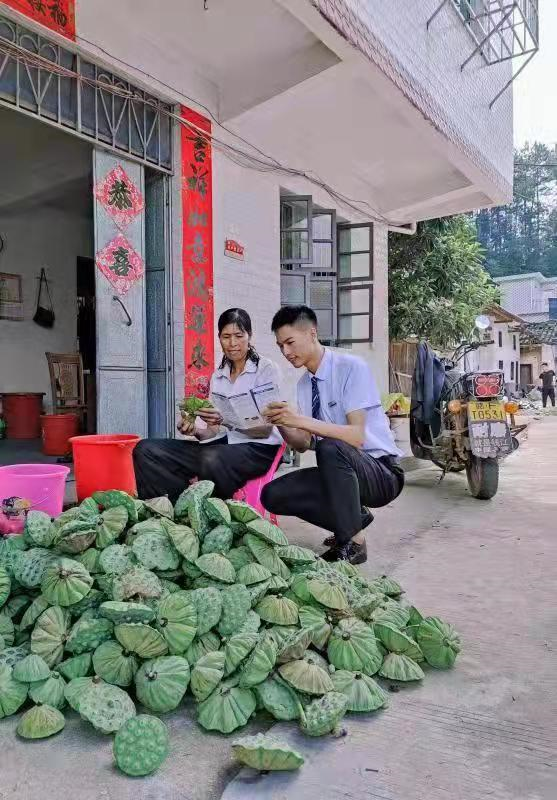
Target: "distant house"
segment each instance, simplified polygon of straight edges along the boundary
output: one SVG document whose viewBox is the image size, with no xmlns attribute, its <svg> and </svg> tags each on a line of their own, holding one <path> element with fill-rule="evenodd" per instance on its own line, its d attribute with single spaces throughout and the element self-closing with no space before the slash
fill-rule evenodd
<svg viewBox="0 0 557 800">
<path fill-rule="evenodd" d="M 521 358 L 520 375 L 520 385 L 524 388 L 531 388 L 539 384 L 539 378 L 542 363 L 546 362 L 551 368 L 555 369 L 557 364 L 557 319 L 543 322 L 530 323 L 525 325 L 520 337 Z"/>
<path fill-rule="evenodd" d="M 491 342 L 466 356 L 463 368 L 467 371 L 482 371 L 499 370 L 504 373 L 506 386 L 508 391 L 515 391 L 519 385 L 521 358 L 520 332 L 524 324 L 522 319 L 501 306 L 493 302 L 484 312 L 489 318 L 491 322 L 491 327 L 482 332 L 484 342 Z"/>
<path fill-rule="evenodd" d="M 501 292 L 501 303 L 504 308 L 522 318 L 527 322 L 539 322 L 549 320 L 557 320 L 557 277 L 547 278 L 538 272 L 504 276 L 494 279 Z"/>
</svg>

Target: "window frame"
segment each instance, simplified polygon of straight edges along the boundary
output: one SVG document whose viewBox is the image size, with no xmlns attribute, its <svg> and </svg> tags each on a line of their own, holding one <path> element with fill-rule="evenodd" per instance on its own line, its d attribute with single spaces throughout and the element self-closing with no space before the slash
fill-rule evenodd
<svg viewBox="0 0 557 800">
<path fill-rule="evenodd" d="M 280 195 L 279 211 L 280 245 L 280 261 L 281 265 L 294 265 L 298 264 L 311 265 L 313 261 L 313 199 L 311 195 Z M 286 229 L 282 227 L 282 205 L 288 201 L 305 201 L 307 204 L 307 213 L 308 227 L 304 228 Z M 307 259 L 293 258 L 289 259 L 283 258 L 283 235 L 308 232 L 308 255 Z"/>
<path fill-rule="evenodd" d="M 337 284 L 347 284 L 361 282 L 374 282 L 374 261 L 373 257 L 374 245 L 374 228 L 373 223 L 339 223 L 337 226 Z M 369 252 L 369 274 L 352 278 L 340 278 L 340 256 L 365 254 Z M 355 229 L 357 228 L 367 228 L 369 231 L 369 250 L 348 250 L 350 251 L 341 250 L 338 244 L 340 241 L 340 230 Z"/>
<path fill-rule="evenodd" d="M 341 284 L 337 283 L 338 296 L 337 303 L 337 318 L 338 322 L 337 327 L 337 344 L 365 343 L 373 343 L 373 290 L 374 286 L 373 282 L 369 282 L 358 285 L 354 285 L 349 283 Z M 363 312 L 343 313 L 340 310 L 340 296 L 342 291 L 351 292 L 360 289 L 367 289 L 369 301 L 368 311 Z M 368 318 L 369 326 L 369 338 L 344 338 L 340 337 L 340 319 L 356 317 L 358 316 L 364 316 Z"/>
<path fill-rule="evenodd" d="M 503 335 L 501 330 L 499 330 L 498 333 L 498 347 L 502 348 L 503 344 Z"/>
<path fill-rule="evenodd" d="M 337 227 L 337 344 L 342 345 L 350 344 L 373 343 L 374 281 L 374 223 L 339 223 Z M 340 260 L 342 256 L 369 253 L 369 270 L 367 275 L 347 278 L 340 278 Z M 340 250 L 341 230 L 351 230 L 357 228 L 367 228 L 369 232 L 369 250 Z M 365 288 L 368 292 L 368 310 L 364 312 L 341 313 L 341 293 L 354 291 Z M 346 338 L 340 336 L 341 320 L 347 318 L 357 316 L 367 316 L 369 321 L 368 336 L 364 338 Z"/>
</svg>

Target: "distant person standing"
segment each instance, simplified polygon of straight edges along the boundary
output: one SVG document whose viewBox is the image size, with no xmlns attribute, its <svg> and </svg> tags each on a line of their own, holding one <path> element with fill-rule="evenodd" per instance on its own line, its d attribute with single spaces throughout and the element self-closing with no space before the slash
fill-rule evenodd
<svg viewBox="0 0 557 800">
<path fill-rule="evenodd" d="M 548 368 L 548 362 L 542 362 L 542 371 L 539 377 L 542 382 L 542 399 L 543 407 L 546 408 L 548 398 L 550 399 L 553 407 L 555 407 L 555 391 L 554 384 L 555 374 L 554 370 Z"/>
</svg>

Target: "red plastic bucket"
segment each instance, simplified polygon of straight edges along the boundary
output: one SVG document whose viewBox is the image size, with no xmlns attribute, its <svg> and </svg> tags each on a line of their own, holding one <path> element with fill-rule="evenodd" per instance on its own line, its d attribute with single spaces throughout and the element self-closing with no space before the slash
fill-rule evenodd
<svg viewBox="0 0 557 800">
<path fill-rule="evenodd" d="M 140 439 L 138 435 L 124 434 L 113 434 L 111 435 L 90 435 L 74 437 L 70 439 L 73 451 L 74 468 L 77 497 L 80 502 L 97 491 L 116 489 L 124 491 L 130 494 L 135 494 L 136 486 L 132 455 L 133 450 Z"/>
<path fill-rule="evenodd" d="M 62 514 L 66 479 L 70 470 L 65 466 L 49 464 L 23 464 L 0 467 L 0 533 L 20 532 L 24 528 L 26 512 L 30 510 L 40 510 L 54 517 Z"/>
<path fill-rule="evenodd" d="M 24 440 L 37 439 L 41 436 L 41 429 L 40 416 L 42 412 L 43 393 L 2 393 L 2 402 L 3 414 L 7 427 L 6 435 L 8 439 Z"/>
<path fill-rule="evenodd" d="M 70 439 L 79 433 L 79 417 L 75 414 L 70 413 L 66 414 L 41 415 L 42 439 L 43 443 L 42 450 L 45 455 L 58 456 L 66 456 L 71 450 Z"/>
</svg>

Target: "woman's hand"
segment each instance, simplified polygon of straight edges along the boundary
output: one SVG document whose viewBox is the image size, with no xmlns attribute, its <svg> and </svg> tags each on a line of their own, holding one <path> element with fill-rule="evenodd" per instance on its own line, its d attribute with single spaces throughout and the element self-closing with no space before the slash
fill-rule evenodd
<svg viewBox="0 0 557 800">
<path fill-rule="evenodd" d="M 186 436 L 190 436 L 195 435 L 195 420 L 192 421 L 188 419 L 182 418 L 177 425 L 177 429 L 182 435 Z"/>
<path fill-rule="evenodd" d="M 215 408 L 211 406 L 212 407 L 205 407 L 201 409 L 197 412 L 197 416 L 201 419 L 210 427 L 220 426 L 223 421 L 221 414 Z"/>
</svg>

